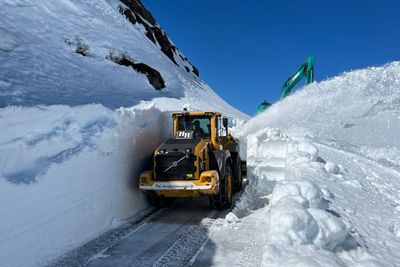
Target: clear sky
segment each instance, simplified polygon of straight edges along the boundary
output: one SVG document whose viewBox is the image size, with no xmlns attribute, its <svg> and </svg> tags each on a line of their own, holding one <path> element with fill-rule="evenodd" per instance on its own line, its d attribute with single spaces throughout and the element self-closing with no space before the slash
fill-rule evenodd
<svg viewBox="0 0 400 267">
<path fill-rule="evenodd" d="M 382 65 L 400 59 L 400 1 L 392 0 L 368 1 L 335 0 L 327 1 L 251 0 L 246 1 L 232 0 L 142 0 L 177 46 L 200 71 L 200 76 L 222 97 L 229 103 L 244 112 L 253 115 L 257 107 L 264 99 L 276 101 L 283 83 L 294 73 L 310 52 L 315 56 L 315 79 L 319 81 L 353 69 Z"/>
</svg>

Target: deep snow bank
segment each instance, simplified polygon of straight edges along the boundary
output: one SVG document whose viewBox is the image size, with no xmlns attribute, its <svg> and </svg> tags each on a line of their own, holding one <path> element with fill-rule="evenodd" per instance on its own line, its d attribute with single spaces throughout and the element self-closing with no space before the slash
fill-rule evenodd
<svg viewBox="0 0 400 267">
<path fill-rule="evenodd" d="M 30 108 L 12 107 L 0 110 L 0 125 L 3 130 L 0 140 L 1 155 L 0 204 L 0 260 L 3 266 L 25 266 L 42 264 L 104 231 L 133 215 L 147 206 L 144 196 L 136 189 L 138 173 L 148 159 L 157 144 L 170 133 L 169 121 L 170 115 L 164 114 L 153 106 L 141 109 L 121 109 L 115 112 L 98 105 L 88 105 L 73 108 L 60 106 Z"/>
<path fill-rule="evenodd" d="M 399 132 L 400 108 L 398 104 L 400 88 L 400 62 L 394 62 L 383 66 L 350 72 L 326 81 L 310 85 L 283 100 L 242 126 L 236 133 L 243 141 L 247 141 L 247 156 L 249 168 L 249 184 L 233 212 L 239 216 L 266 216 L 268 222 L 264 229 L 265 240 L 263 258 L 263 264 L 267 266 L 397 266 L 400 262 L 399 215 L 400 199 L 398 193 L 400 189 L 400 178 L 398 154 L 399 144 L 397 133 Z M 267 144 L 272 140 L 287 144 L 284 176 L 266 175 L 265 170 L 269 168 L 270 152 L 277 153 L 276 148 L 270 149 Z"/>
<path fill-rule="evenodd" d="M 368 156 L 372 159 L 391 164 L 399 164 L 400 139 L 397 137 L 400 130 L 400 62 L 393 62 L 381 67 L 374 67 L 348 72 L 325 81 L 317 82 L 304 87 L 285 99 L 273 105 L 268 111 L 261 114 L 246 124 L 238 134 L 244 137 L 262 127 L 279 128 L 290 136 L 308 135 L 313 138 L 315 142 L 321 142 Z"/>
<path fill-rule="evenodd" d="M 339 166 L 331 162 L 326 162 L 320 157 L 318 148 L 308 139 L 293 139 L 283 134 L 280 130 L 266 128 L 248 136 L 248 142 L 252 145 L 248 145 L 248 174 L 249 184 L 241 198 L 235 206 L 233 213 L 239 217 L 248 216 L 265 216 L 267 224 L 261 229 L 265 241 L 262 260 L 263 266 L 344 266 L 348 265 L 371 266 L 380 266 L 379 261 L 369 253 L 357 234 L 356 235 L 351 220 L 343 218 L 331 204 L 335 201 L 335 195 L 330 191 L 333 184 L 326 185 L 323 180 L 332 181 L 338 173 Z M 286 167 L 283 171 L 283 176 L 266 175 L 265 169 L 270 165 L 271 151 L 270 146 L 272 141 L 279 143 L 272 150 L 279 146 L 286 151 Z M 283 152 L 277 150 L 278 154 Z M 260 209 L 260 212 L 253 212 Z"/>
</svg>

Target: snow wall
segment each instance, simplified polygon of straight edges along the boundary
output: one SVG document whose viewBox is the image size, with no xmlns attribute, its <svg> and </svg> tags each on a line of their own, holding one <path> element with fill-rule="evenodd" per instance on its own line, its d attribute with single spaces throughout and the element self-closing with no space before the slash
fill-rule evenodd
<svg viewBox="0 0 400 267">
<path fill-rule="evenodd" d="M 149 157 L 157 145 L 171 133 L 170 122 L 170 113 L 163 113 L 152 105 L 142 109 L 120 109 L 115 112 L 100 105 L 86 105 L 73 108 L 61 105 L 57 106 L 31 108 L 15 107 L 4 108 L 0 112 L 0 123 L 2 131 L 0 142 L 1 146 L 0 213 L 0 263 L 5 266 L 26 266 L 41 265 L 84 242 L 113 227 L 147 207 L 145 197 L 137 188 L 139 171 L 148 163 Z"/>
</svg>

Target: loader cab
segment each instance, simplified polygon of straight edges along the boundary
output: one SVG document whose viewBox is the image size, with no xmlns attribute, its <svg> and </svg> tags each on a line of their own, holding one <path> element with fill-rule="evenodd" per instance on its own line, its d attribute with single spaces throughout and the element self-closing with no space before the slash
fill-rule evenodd
<svg viewBox="0 0 400 267">
<path fill-rule="evenodd" d="M 173 135 L 176 137 L 178 133 L 183 131 L 188 132 L 193 132 L 195 136 L 202 138 L 212 139 L 216 134 L 216 117 L 222 115 L 217 112 L 192 112 L 184 111 L 182 112 L 176 112 L 172 113 L 173 121 Z"/>
<path fill-rule="evenodd" d="M 173 131 L 174 136 L 179 139 L 184 135 L 186 139 L 197 138 L 206 139 L 210 141 L 213 146 L 213 149 L 221 150 L 224 146 L 221 144 L 225 144 L 229 138 L 228 127 L 228 120 L 226 117 L 222 117 L 222 114 L 218 112 L 176 112 L 172 114 L 174 124 Z"/>
<path fill-rule="evenodd" d="M 235 140 L 229 131 L 228 124 L 228 118 L 226 117 L 217 116 L 216 121 L 216 126 L 217 132 L 216 130 L 217 136 L 216 136 L 218 147 L 219 145 L 219 150 L 228 150 L 237 149 L 232 147 L 236 146 L 235 145 L 237 140 Z"/>
</svg>

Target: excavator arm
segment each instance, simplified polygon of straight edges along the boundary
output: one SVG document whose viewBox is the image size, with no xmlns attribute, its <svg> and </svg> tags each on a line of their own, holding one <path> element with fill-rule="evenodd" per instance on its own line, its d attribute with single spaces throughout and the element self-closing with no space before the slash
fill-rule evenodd
<svg viewBox="0 0 400 267">
<path fill-rule="evenodd" d="M 295 74 L 288 78 L 288 79 L 284 84 L 281 90 L 281 92 L 279 100 L 283 99 L 284 98 L 289 95 L 297 84 L 303 79 L 305 79 L 305 84 L 309 84 L 313 82 L 314 80 L 314 57 L 311 55 L 309 55 L 306 60 L 298 69 Z M 257 110 L 257 114 L 260 113 L 265 110 L 270 106 L 273 105 L 266 100 L 258 106 Z"/>
<path fill-rule="evenodd" d="M 288 79 L 284 84 L 281 90 L 280 99 L 282 99 L 289 95 L 295 86 L 304 78 L 306 79 L 304 84 L 309 84 L 313 82 L 314 80 L 314 57 L 311 55 L 309 55 L 306 60 L 298 69 L 294 75 L 288 78 Z"/>
</svg>

